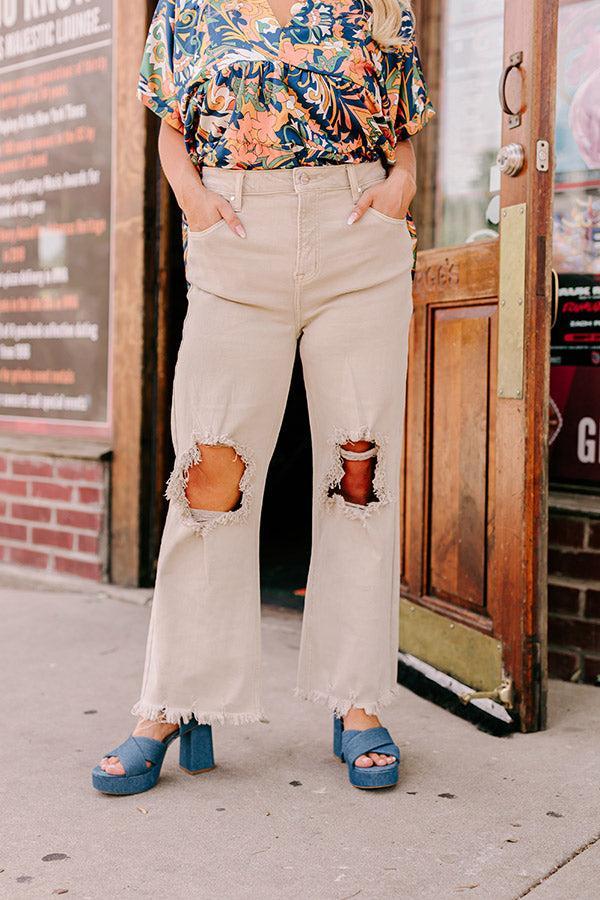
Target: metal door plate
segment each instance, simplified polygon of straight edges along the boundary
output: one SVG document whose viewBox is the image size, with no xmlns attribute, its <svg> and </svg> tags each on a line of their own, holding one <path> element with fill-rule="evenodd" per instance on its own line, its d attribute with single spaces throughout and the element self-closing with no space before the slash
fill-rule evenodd
<svg viewBox="0 0 600 900">
<path fill-rule="evenodd" d="M 526 257 L 526 203 L 503 208 L 501 214 L 500 243 L 498 350 L 497 393 L 499 398 L 521 399 L 523 395 L 524 335 Z"/>
<path fill-rule="evenodd" d="M 416 657 L 479 691 L 494 691 L 503 679 L 502 656 L 502 645 L 498 640 L 461 623 L 455 622 L 442 615 L 401 597 L 400 606 L 400 650 Z"/>
<path fill-rule="evenodd" d="M 550 146 L 548 141 L 540 139 L 536 143 L 536 170 L 542 172 L 547 172 L 549 169 Z"/>
</svg>

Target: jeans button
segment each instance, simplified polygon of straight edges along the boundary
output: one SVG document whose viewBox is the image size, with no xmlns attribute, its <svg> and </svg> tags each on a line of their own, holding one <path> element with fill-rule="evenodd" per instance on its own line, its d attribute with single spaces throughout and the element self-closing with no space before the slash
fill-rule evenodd
<svg viewBox="0 0 600 900">
<path fill-rule="evenodd" d="M 299 181 L 304 184 L 305 184 L 309 182 L 309 177 L 306 173 L 302 173 L 299 178 Z"/>
</svg>

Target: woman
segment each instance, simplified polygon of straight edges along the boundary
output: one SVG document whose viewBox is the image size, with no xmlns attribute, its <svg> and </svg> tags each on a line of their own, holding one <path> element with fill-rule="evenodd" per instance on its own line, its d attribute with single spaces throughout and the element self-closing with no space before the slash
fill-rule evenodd
<svg viewBox="0 0 600 900">
<path fill-rule="evenodd" d="M 313 537 L 296 695 L 326 704 L 334 715 L 334 750 L 347 764 L 351 784 L 369 789 L 397 782 L 399 752 L 377 715 L 396 693 L 399 574 L 399 481 L 415 237 L 409 206 L 415 192 L 415 160 L 410 138 L 434 115 L 415 46 L 413 15 L 404 0 L 283 0 L 160 0 L 151 23 L 142 64 L 138 98 L 163 119 L 158 145 L 162 165 L 181 208 L 189 305 L 175 372 L 171 422 L 176 462 L 166 490 L 170 503 L 160 551 L 142 692 L 132 712 L 141 718 L 132 735 L 94 768 L 93 786 L 107 793 L 136 793 L 156 785 L 167 745 L 180 736 L 180 765 L 192 772 L 213 767 L 211 724 L 262 721 L 260 682 L 259 518 L 266 473 L 280 426 L 299 340 L 308 400 L 313 447 Z"/>
</svg>

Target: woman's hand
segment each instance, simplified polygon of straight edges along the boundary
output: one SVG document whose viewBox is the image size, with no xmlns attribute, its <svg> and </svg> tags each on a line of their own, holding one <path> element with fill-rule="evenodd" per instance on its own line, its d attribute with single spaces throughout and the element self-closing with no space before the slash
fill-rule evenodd
<svg viewBox="0 0 600 900">
<path fill-rule="evenodd" d="M 209 228 L 221 219 L 225 220 L 229 228 L 240 237 L 246 237 L 246 233 L 239 219 L 228 200 L 219 193 L 209 190 L 203 186 L 196 184 L 189 198 L 184 197 L 181 206 L 191 232 L 201 232 Z"/>
<path fill-rule="evenodd" d="M 159 153 L 162 167 L 191 231 L 201 232 L 217 223 L 220 219 L 224 219 L 232 231 L 240 237 L 246 237 L 245 231 L 230 203 L 223 196 L 206 188 L 202 181 L 200 173 L 192 162 L 186 148 L 183 133 L 162 119 L 159 135 Z"/>
<path fill-rule="evenodd" d="M 376 210 L 386 215 L 400 220 L 405 218 L 410 204 L 416 193 L 416 183 L 411 173 L 405 169 L 395 167 L 385 179 L 365 189 L 356 203 L 347 221 L 349 225 L 359 220 L 368 207 L 372 206 Z"/>
</svg>

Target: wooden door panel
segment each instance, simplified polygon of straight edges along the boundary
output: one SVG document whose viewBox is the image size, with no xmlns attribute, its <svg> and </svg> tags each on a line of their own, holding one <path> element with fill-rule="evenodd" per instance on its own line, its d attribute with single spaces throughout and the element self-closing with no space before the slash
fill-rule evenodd
<svg viewBox="0 0 600 900">
<path fill-rule="evenodd" d="M 486 603 L 487 513 L 487 486 L 489 418 L 489 366 L 491 321 L 497 309 L 493 304 L 434 308 L 431 312 L 432 351 L 431 356 L 431 429 L 428 568 L 426 580 L 428 594 L 482 612 Z"/>
</svg>

